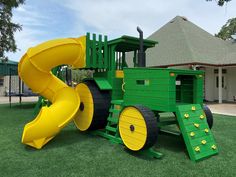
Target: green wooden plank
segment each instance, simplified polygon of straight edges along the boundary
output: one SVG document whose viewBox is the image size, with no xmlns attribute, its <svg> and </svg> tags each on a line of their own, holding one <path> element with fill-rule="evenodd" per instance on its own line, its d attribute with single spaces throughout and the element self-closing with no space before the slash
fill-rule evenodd
<svg viewBox="0 0 236 177">
<path fill-rule="evenodd" d="M 91 66 L 91 62 L 90 47 L 90 33 L 87 33 L 86 36 L 86 67 L 90 68 L 89 67 Z"/>
<path fill-rule="evenodd" d="M 104 52 L 103 56 L 104 54 L 104 68 L 107 69 L 108 67 L 108 48 L 107 41 L 108 39 L 106 35 L 104 37 L 104 49 L 103 54 Z"/>
<path fill-rule="evenodd" d="M 96 54 L 97 56 L 96 47 L 96 34 L 93 34 L 92 45 L 92 57 L 91 66 L 94 68 L 98 67 L 97 66 L 97 58 Z"/>
<path fill-rule="evenodd" d="M 119 119 L 117 118 L 108 117 L 108 121 L 113 122 L 111 123 L 116 123 L 116 125 L 119 121 Z"/>
<path fill-rule="evenodd" d="M 98 68 L 103 68 L 103 64 L 102 49 L 102 35 L 99 35 L 98 48 Z"/>
<path fill-rule="evenodd" d="M 112 127 L 108 126 L 107 125 L 105 129 L 112 132 L 116 132 L 117 130 L 117 128 Z"/>
<path fill-rule="evenodd" d="M 109 111 L 109 112 L 116 113 L 120 113 L 120 110 L 110 108 Z"/>
</svg>

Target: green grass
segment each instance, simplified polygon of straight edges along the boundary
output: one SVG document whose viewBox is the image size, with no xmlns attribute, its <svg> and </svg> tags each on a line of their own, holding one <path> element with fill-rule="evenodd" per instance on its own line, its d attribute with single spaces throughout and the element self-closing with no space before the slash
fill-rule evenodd
<svg viewBox="0 0 236 177">
<path fill-rule="evenodd" d="M 84 133 L 79 132 L 72 123 L 68 126 L 41 150 L 37 150 L 21 144 L 21 136 L 24 125 L 32 119 L 33 109 L 34 104 L 25 104 L 21 107 L 15 104 L 11 110 L 8 105 L 0 105 L 0 176 L 20 177 L 25 176 L 29 177 L 40 176 L 40 177 L 47 176 L 99 176 L 103 177 L 107 176 L 111 177 L 115 176 L 130 177 L 146 177 L 156 176 L 160 177 L 183 176 L 189 177 L 192 176 L 236 177 L 236 117 L 225 116 L 219 115 L 215 115 L 215 120 L 213 130 L 217 144 L 220 149 L 219 155 L 214 156 L 205 160 L 195 163 L 189 160 L 185 147 L 180 138 L 173 137 L 164 135 L 160 135 L 156 147 L 161 152 L 166 155 L 161 159 L 151 159 L 125 151 L 121 145 L 113 144 L 103 138 Z"/>
</svg>

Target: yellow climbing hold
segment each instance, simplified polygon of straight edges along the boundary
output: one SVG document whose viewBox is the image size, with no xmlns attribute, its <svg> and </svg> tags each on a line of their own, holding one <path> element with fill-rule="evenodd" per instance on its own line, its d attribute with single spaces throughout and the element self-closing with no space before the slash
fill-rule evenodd
<svg viewBox="0 0 236 177">
<path fill-rule="evenodd" d="M 200 115 L 200 119 L 204 119 L 206 117 L 204 115 Z"/>
<path fill-rule="evenodd" d="M 214 150 L 216 150 L 217 146 L 216 148 L 216 145 L 213 145 L 210 147 Z"/>
<path fill-rule="evenodd" d="M 201 143 L 204 145 L 207 143 L 206 140 L 202 140 Z"/>
<path fill-rule="evenodd" d="M 190 134 L 191 137 L 195 136 L 195 134 L 196 133 L 192 132 Z"/>
<path fill-rule="evenodd" d="M 196 110 L 196 107 L 194 106 L 192 106 L 191 110 L 194 111 Z"/>
<path fill-rule="evenodd" d="M 197 128 L 199 128 L 200 125 L 196 123 L 194 123 L 194 126 Z"/>
<path fill-rule="evenodd" d="M 198 152 L 200 152 L 200 147 L 198 145 L 196 148 L 195 146 L 195 151 Z"/>
<path fill-rule="evenodd" d="M 189 114 L 184 114 L 184 116 L 186 119 L 189 118 Z"/>
<path fill-rule="evenodd" d="M 210 131 L 206 128 L 204 131 L 207 133 Z"/>
</svg>

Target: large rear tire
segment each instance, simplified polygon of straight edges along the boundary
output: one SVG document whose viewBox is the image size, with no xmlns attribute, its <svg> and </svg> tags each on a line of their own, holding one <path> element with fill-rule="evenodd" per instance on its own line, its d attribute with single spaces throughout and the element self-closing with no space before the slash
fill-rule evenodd
<svg viewBox="0 0 236 177">
<path fill-rule="evenodd" d="M 204 105 L 203 108 L 204 112 L 206 116 L 207 122 L 210 129 L 213 127 L 213 115 L 211 111 L 207 105 Z"/>
<path fill-rule="evenodd" d="M 157 123 L 154 113 L 149 109 L 143 106 L 131 106 L 124 108 L 120 115 L 119 120 L 119 130 L 121 138 L 127 148 L 134 151 L 138 151 L 140 150 L 149 148 L 149 147 L 153 146 L 157 139 L 158 134 L 158 130 Z"/>
<path fill-rule="evenodd" d="M 109 114 L 109 110 L 111 99 L 109 91 L 104 91 L 100 90 L 94 81 L 90 80 L 78 84 L 75 88 L 79 95 L 81 100 L 80 107 L 75 118 L 74 117 L 74 122 L 78 129 L 82 131 L 90 130 L 94 130 L 101 129 L 105 127 L 107 122 L 107 118 Z"/>
</svg>

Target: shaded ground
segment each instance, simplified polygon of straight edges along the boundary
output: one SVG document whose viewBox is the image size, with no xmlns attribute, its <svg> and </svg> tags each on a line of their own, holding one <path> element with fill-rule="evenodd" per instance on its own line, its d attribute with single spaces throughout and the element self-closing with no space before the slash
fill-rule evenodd
<svg viewBox="0 0 236 177">
<path fill-rule="evenodd" d="M 113 144 L 102 138 L 83 133 L 76 130 L 75 126 L 71 124 L 64 129 L 61 133 L 41 150 L 35 150 L 20 143 L 21 135 L 24 125 L 32 119 L 33 109 L 34 105 L 29 103 L 22 106 L 14 106 L 11 110 L 8 105 L 0 105 L 0 168 L 0 177 L 11 176 L 25 176 L 29 177 L 40 176 L 94 176 L 108 177 L 119 176 L 135 177 L 154 176 L 162 177 L 179 176 L 193 176 L 236 177 L 236 133 L 235 129 L 236 125 L 236 117 L 216 115 L 213 130 L 218 146 L 220 149 L 220 154 L 200 162 L 196 163 L 190 161 L 184 149 L 184 145 L 180 138 L 161 135 L 156 146 L 161 152 L 165 154 L 164 158 L 160 160 L 147 158 L 125 151 L 121 145 Z"/>
</svg>

